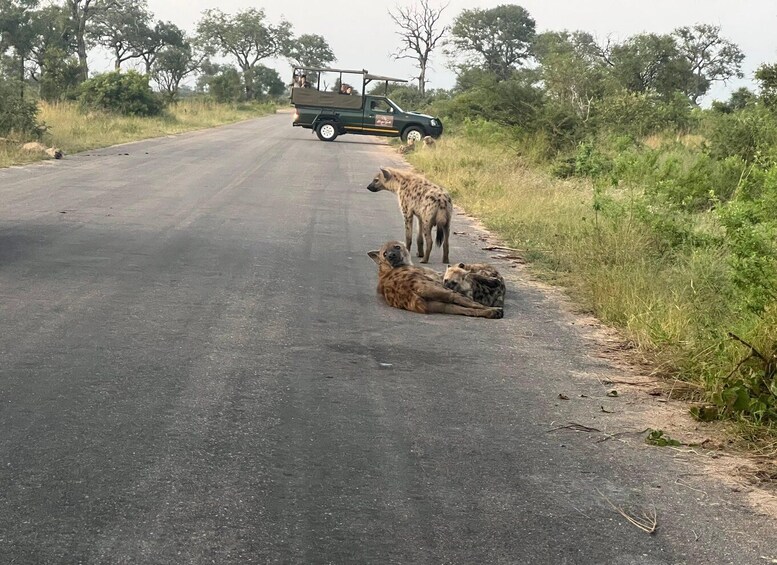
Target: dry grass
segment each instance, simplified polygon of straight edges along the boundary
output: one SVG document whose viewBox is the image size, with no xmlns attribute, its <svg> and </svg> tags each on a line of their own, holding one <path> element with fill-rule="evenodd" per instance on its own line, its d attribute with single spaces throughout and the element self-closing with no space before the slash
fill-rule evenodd
<svg viewBox="0 0 777 565">
<path fill-rule="evenodd" d="M 97 112 L 84 113 L 73 103 L 41 104 L 38 119 L 49 127 L 42 141 L 45 145 L 58 147 L 67 154 L 136 140 L 156 137 L 212 127 L 275 112 L 274 105 L 230 105 L 211 103 L 198 100 L 187 100 L 168 108 L 163 116 L 147 118 L 122 116 Z M 40 154 L 21 151 L 20 146 L 25 139 L 15 139 L 11 136 L 6 142 L 0 142 L 0 167 L 27 163 L 45 158 Z"/>
<path fill-rule="evenodd" d="M 718 296 L 725 257 L 713 250 L 698 251 L 684 256 L 665 257 L 655 253 L 650 231 L 631 217 L 628 207 L 630 195 L 625 191 L 619 195 L 623 208 L 616 219 L 594 209 L 594 187 L 586 180 L 560 180 L 527 166 L 506 146 L 482 141 L 475 143 L 462 137 L 448 136 L 433 149 L 414 153 L 409 159 L 415 167 L 450 190 L 456 203 L 478 218 L 510 246 L 520 250 L 535 272 L 545 279 L 565 286 L 578 303 L 605 322 L 623 329 L 648 358 L 654 358 L 664 371 L 681 374 L 684 378 L 701 379 L 704 372 L 697 372 L 716 353 L 708 351 L 710 333 L 732 316 Z"/>
</svg>

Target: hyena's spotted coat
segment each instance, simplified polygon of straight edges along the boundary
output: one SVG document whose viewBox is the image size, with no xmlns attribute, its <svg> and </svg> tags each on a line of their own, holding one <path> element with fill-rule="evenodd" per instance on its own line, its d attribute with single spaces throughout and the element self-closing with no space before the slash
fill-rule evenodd
<svg viewBox="0 0 777 565">
<path fill-rule="evenodd" d="M 460 263 L 454 266 L 449 265 L 443 277 L 443 283 L 445 287 L 461 294 L 481 304 L 488 306 L 503 308 L 505 297 L 505 283 L 503 278 L 496 268 L 488 264 L 480 263 L 468 264 Z"/>
<path fill-rule="evenodd" d="M 367 253 L 378 266 L 378 291 L 390 306 L 423 314 L 441 313 L 490 318 L 502 318 L 502 309 L 486 307 L 444 287 L 439 281 L 439 277 L 431 270 L 413 266 L 410 261 L 410 253 L 404 245 L 397 241 L 390 241 L 383 245 L 381 249 Z"/>
<path fill-rule="evenodd" d="M 419 175 L 404 171 L 381 168 L 377 175 L 367 187 L 372 192 L 387 190 L 396 194 L 405 222 L 405 239 L 407 248 L 411 249 L 413 234 L 413 218 L 417 216 L 420 226 L 417 241 L 417 251 L 422 264 L 429 261 L 433 243 L 431 229 L 436 226 L 436 243 L 443 246 L 443 263 L 448 263 L 450 226 L 453 210 L 451 197 L 443 188 L 436 185 Z"/>
</svg>

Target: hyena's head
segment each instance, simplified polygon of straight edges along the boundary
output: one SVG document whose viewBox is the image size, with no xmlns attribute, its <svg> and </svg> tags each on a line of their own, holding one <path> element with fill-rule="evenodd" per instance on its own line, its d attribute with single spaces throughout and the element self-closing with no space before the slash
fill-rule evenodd
<svg viewBox="0 0 777 565">
<path fill-rule="evenodd" d="M 367 187 L 367 189 L 373 192 L 377 192 L 383 190 L 392 190 L 391 187 L 393 176 L 392 172 L 387 169 L 381 168 L 371 183 Z"/>
<path fill-rule="evenodd" d="M 465 263 L 460 263 L 456 265 L 448 265 L 443 278 L 443 283 L 446 288 L 465 295 L 469 294 L 472 290 L 471 274 L 465 267 Z"/>
<path fill-rule="evenodd" d="M 379 266 L 385 266 L 389 268 L 394 268 L 412 265 L 410 253 L 404 244 L 398 241 L 389 241 L 382 246 L 380 250 L 369 251 L 367 254 Z"/>
</svg>

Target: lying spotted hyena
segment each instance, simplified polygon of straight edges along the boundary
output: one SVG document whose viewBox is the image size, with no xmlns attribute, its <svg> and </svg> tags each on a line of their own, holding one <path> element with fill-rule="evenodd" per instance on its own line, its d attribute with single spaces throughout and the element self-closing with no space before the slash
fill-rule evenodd
<svg viewBox="0 0 777 565">
<path fill-rule="evenodd" d="M 397 241 L 390 241 L 383 245 L 381 249 L 367 253 L 378 266 L 378 291 L 390 306 L 423 314 L 441 313 L 490 318 L 502 318 L 503 313 L 501 308 L 486 307 L 444 287 L 435 273 L 429 269 L 412 266 L 410 259 L 410 253 L 404 245 Z"/>
<path fill-rule="evenodd" d="M 461 294 L 485 306 L 503 308 L 505 297 L 505 283 L 503 278 L 496 268 L 488 264 L 470 264 L 460 263 L 454 266 L 449 265 L 443 277 L 443 283 L 445 287 Z"/>
<path fill-rule="evenodd" d="M 450 226 L 453 209 L 450 195 L 442 188 L 434 184 L 417 174 L 388 168 L 382 168 L 367 188 L 373 192 L 387 190 L 396 193 L 405 222 L 405 235 L 406 245 L 409 251 L 412 244 L 414 215 L 419 220 L 420 228 L 417 239 L 417 253 L 421 263 L 428 263 L 432 248 L 432 227 L 436 227 L 436 242 L 443 247 L 443 262 L 448 263 Z"/>
</svg>

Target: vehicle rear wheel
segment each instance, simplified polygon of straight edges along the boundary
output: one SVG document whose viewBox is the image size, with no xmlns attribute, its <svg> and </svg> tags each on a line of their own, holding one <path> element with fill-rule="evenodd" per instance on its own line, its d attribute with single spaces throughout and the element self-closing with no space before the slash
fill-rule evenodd
<svg viewBox="0 0 777 565">
<path fill-rule="evenodd" d="M 327 121 L 320 124 L 316 130 L 317 135 L 320 140 L 325 141 L 331 141 L 335 140 L 338 135 L 336 126 L 333 122 Z"/>
<path fill-rule="evenodd" d="M 404 131 L 402 137 L 405 142 L 412 140 L 414 144 L 418 143 L 422 140 L 425 135 L 425 132 L 419 128 L 414 126 L 411 126 Z"/>
</svg>

